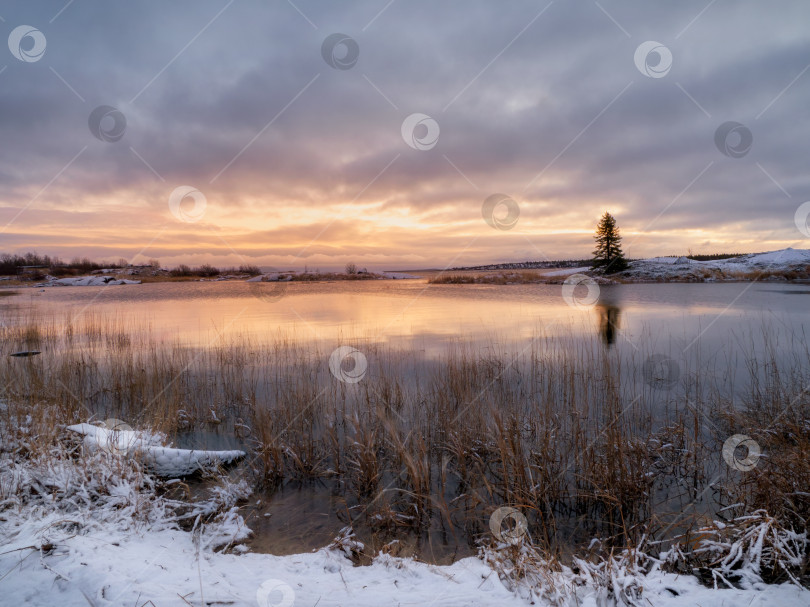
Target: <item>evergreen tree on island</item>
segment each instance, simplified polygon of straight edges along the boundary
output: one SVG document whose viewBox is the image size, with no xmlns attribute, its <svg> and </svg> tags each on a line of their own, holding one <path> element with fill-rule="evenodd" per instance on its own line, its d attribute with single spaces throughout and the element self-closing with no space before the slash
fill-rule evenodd
<svg viewBox="0 0 810 607">
<path fill-rule="evenodd" d="M 598 224 L 595 236 L 596 248 L 593 253 L 593 268 L 602 270 L 606 274 L 613 274 L 627 269 L 628 265 L 621 248 L 621 238 L 615 219 L 609 212 L 605 212 Z"/>
</svg>

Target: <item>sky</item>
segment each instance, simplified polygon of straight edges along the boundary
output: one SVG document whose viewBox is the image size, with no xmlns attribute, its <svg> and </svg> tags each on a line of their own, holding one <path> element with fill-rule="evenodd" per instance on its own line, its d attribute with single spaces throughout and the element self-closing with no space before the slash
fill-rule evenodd
<svg viewBox="0 0 810 607">
<path fill-rule="evenodd" d="M 0 250 L 137 262 L 157 257 L 165 267 L 177 263 L 332 269 L 351 261 L 372 269 L 438 268 L 509 261 L 585 258 L 592 254 L 594 225 L 605 210 L 616 216 L 628 256 L 810 248 L 794 214 L 810 197 L 810 4 L 801 0 L 771 4 L 725 0 L 679 2 L 555 0 L 501 2 L 397 0 L 342 2 L 308 0 L 128 2 L 77 0 L 32 2 L 0 2 L 0 31 L 10 41 L 0 49 Z"/>
</svg>

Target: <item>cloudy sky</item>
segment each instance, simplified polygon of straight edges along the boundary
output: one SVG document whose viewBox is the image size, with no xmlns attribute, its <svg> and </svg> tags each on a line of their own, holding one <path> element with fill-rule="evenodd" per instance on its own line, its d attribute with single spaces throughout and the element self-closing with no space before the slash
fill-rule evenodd
<svg viewBox="0 0 810 607">
<path fill-rule="evenodd" d="M 810 3 L 799 0 L 777 4 L 723 0 L 678 2 L 555 0 L 495 2 L 416 0 L 320 1 L 306 0 L 137 2 L 44 0 L 0 3 L 0 29 L 10 42 L 0 53 L 0 251 L 132 260 L 158 258 L 165 264 L 210 262 L 220 266 L 247 263 L 286 268 L 335 268 L 350 260 L 377 269 L 440 267 L 513 260 L 580 258 L 590 255 L 594 224 L 605 209 L 616 215 L 630 257 L 692 252 L 751 251 L 810 246 L 793 219 L 797 207 L 810 197 Z"/>
</svg>

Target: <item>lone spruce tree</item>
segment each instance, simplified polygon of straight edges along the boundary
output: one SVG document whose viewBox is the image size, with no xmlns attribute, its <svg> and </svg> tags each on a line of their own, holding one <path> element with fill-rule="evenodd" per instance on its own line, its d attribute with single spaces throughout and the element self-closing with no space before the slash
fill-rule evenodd
<svg viewBox="0 0 810 607">
<path fill-rule="evenodd" d="M 593 253 L 593 265 L 595 269 L 600 269 L 606 274 L 613 274 L 627 269 L 628 265 L 620 246 L 621 239 L 615 218 L 606 211 L 598 223 L 595 236 L 596 248 Z"/>
</svg>

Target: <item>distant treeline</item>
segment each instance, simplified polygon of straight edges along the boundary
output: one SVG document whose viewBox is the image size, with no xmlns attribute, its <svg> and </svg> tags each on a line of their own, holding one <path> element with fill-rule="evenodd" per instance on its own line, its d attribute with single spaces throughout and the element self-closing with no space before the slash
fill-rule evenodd
<svg viewBox="0 0 810 607">
<path fill-rule="evenodd" d="M 122 268 L 127 266 L 127 261 L 123 259 L 113 263 L 105 262 L 101 263 L 92 261 L 88 258 L 75 258 L 69 262 L 65 262 L 58 257 L 29 252 L 24 254 L 0 254 L 0 275 L 12 275 L 20 273 L 21 269 L 27 266 L 40 267 L 49 271 L 57 268 L 65 270 L 78 270 L 84 272 L 107 268 Z"/>
<path fill-rule="evenodd" d="M 593 259 L 582 259 L 578 260 L 533 261 L 517 262 L 511 262 L 478 266 L 456 267 L 448 269 L 453 271 L 468 270 L 511 270 L 534 269 L 562 268 L 579 267 L 590 267 L 593 263 Z"/>
<path fill-rule="evenodd" d="M 262 274 L 261 270 L 258 266 L 250 265 L 241 265 L 239 268 L 219 269 L 209 264 L 204 264 L 197 267 L 192 267 L 185 264 L 181 264 L 169 270 L 170 275 L 176 277 L 188 277 L 192 276 L 207 277 L 217 276 L 221 274 L 248 274 L 252 276 Z"/>
<path fill-rule="evenodd" d="M 717 254 L 690 254 L 686 256 L 689 259 L 700 261 L 706 261 L 727 259 L 741 256 L 746 254 L 740 253 L 731 254 L 725 253 L 721 253 Z"/>
<path fill-rule="evenodd" d="M 77 257 L 67 262 L 56 256 L 42 255 L 32 252 L 22 254 L 0 254 L 0 275 L 10 276 L 25 273 L 29 278 L 38 279 L 47 274 L 58 276 L 75 275 L 81 273 L 86 273 L 104 269 L 124 269 L 131 266 L 126 259 L 122 258 L 115 262 L 95 262 L 86 257 Z M 168 274 L 177 277 L 210 277 L 222 274 L 247 274 L 254 276 L 262 273 L 260 267 L 253 265 L 242 265 L 236 268 L 219 269 L 209 264 L 193 267 L 182 264 L 169 270 Z M 159 259 L 151 259 L 144 265 L 156 274 L 166 274 L 167 270 L 161 270 Z M 139 270 L 133 273 L 141 274 Z"/>
</svg>

